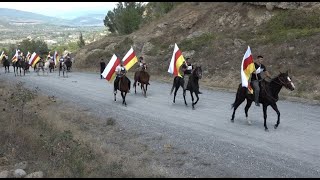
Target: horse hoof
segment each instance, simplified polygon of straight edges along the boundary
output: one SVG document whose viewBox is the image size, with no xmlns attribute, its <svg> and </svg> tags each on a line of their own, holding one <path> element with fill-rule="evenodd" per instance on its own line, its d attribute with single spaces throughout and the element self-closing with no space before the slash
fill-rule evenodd
<svg viewBox="0 0 320 180">
<path fill-rule="evenodd" d="M 231 122 L 234 123 L 234 120 L 232 119 L 231 118 Z"/>
<path fill-rule="evenodd" d="M 247 121 L 248 125 L 252 125 L 252 122 L 249 120 Z"/>
<path fill-rule="evenodd" d="M 193 108 L 192 106 L 192 110 L 195 110 L 194 106 Z"/>
<path fill-rule="evenodd" d="M 265 132 L 269 132 L 269 129 L 267 128 L 266 127 Z"/>
<path fill-rule="evenodd" d="M 274 129 L 277 129 L 278 125 L 276 123 L 274 126 Z"/>
</svg>

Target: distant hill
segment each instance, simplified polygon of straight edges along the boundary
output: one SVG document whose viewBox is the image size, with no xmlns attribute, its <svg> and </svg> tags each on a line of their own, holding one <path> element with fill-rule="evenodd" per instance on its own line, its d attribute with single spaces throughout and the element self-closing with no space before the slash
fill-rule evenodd
<svg viewBox="0 0 320 180">
<path fill-rule="evenodd" d="M 90 14 L 83 16 L 70 20 L 42 15 L 40 14 L 23 11 L 19 10 L 4 8 L 0 8 L 0 17 L 2 22 L 7 22 L 14 25 L 17 24 L 48 24 L 57 25 L 78 26 L 103 26 L 103 19 L 105 15 L 99 14 Z"/>
</svg>

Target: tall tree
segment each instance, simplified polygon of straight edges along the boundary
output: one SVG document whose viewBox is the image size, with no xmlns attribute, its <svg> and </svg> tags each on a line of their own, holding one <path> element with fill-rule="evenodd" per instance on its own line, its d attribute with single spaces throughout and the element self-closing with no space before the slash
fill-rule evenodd
<svg viewBox="0 0 320 180">
<path fill-rule="evenodd" d="M 104 25 L 108 28 L 111 33 L 125 34 L 129 34 L 138 29 L 141 23 L 143 17 L 142 16 L 144 11 L 144 7 L 141 2 L 118 2 L 117 7 L 112 10 L 114 11 L 108 11 L 107 15 L 104 20 Z"/>
<path fill-rule="evenodd" d="M 80 32 L 79 40 L 78 43 L 77 43 L 80 48 L 83 48 L 81 47 L 85 46 L 85 41 L 84 41 L 82 33 Z"/>
</svg>

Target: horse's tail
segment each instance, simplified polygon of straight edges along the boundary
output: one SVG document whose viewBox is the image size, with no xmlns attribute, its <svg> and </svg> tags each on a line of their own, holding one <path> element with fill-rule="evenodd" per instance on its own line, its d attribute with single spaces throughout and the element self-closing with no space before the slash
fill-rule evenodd
<svg viewBox="0 0 320 180">
<path fill-rule="evenodd" d="M 242 87 L 240 83 L 239 86 L 237 90 L 236 97 L 234 103 L 231 104 L 231 109 L 235 108 L 234 107 L 235 102 L 236 103 L 241 92 L 242 91 L 240 91 Z"/>
<path fill-rule="evenodd" d="M 174 85 L 175 83 L 175 78 L 174 78 L 172 87 L 170 93 L 171 96 L 173 92 L 173 91 L 175 87 Z"/>
</svg>

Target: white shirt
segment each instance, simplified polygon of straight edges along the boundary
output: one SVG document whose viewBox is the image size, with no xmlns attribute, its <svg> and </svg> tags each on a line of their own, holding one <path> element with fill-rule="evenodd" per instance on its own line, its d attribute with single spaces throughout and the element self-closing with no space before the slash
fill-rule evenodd
<svg viewBox="0 0 320 180">
<path fill-rule="evenodd" d="M 117 75 L 118 73 L 119 75 L 121 71 L 125 71 L 126 70 L 124 66 L 123 67 L 120 65 L 119 64 L 116 68 Z"/>
</svg>

